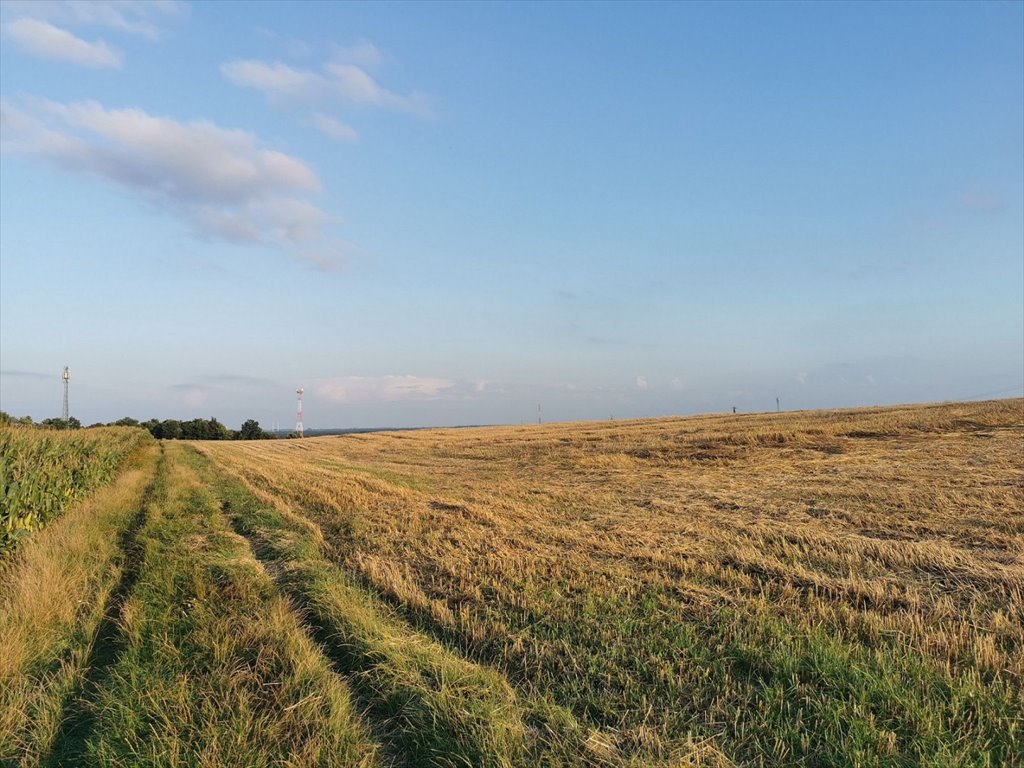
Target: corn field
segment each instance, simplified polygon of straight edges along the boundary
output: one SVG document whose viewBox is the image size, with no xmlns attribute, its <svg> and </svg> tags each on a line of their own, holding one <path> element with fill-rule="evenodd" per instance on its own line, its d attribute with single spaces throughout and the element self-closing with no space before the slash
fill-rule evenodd
<svg viewBox="0 0 1024 768">
<path fill-rule="evenodd" d="M 146 431 L 135 428 L 101 428 L 85 430 L 61 431 L 15 426 L 0 426 L 0 555 L 14 548 L 18 541 L 60 516 L 72 502 L 111 479 L 128 454 L 151 439 Z"/>
</svg>

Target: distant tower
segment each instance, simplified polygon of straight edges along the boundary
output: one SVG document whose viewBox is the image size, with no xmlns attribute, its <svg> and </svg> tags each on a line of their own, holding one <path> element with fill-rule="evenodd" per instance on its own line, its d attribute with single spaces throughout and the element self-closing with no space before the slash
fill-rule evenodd
<svg viewBox="0 0 1024 768">
<path fill-rule="evenodd" d="M 63 387 L 63 405 L 62 418 L 66 423 L 69 419 L 69 403 L 68 392 L 70 375 L 68 366 L 65 366 L 62 373 Z"/>
<path fill-rule="evenodd" d="M 542 423 L 542 415 L 541 404 L 538 404 L 538 419 L 537 423 L 540 424 Z"/>
<path fill-rule="evenodd" d="M 296 390 L 297 398 L 297 419 L 296 430 L 298 433 L 300 438 L 303 437 L 303 397 L 304 389 L 300 387 Z"/>
</svg>

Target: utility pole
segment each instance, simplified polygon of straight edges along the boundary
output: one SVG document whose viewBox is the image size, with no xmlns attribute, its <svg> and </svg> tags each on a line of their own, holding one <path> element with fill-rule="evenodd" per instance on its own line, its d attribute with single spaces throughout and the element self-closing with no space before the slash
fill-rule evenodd
<svg viewBox="0 0 1024 768">
<path fill-rule="evenodd" d="M 779 397 L 776 397 L 777 411 L 777 413 L 780 412 L 780 404 Z"/>
<path fill-rule="evenodd" d="M 301 387 L 296 390 L 297 398 L 297 416 L 296 431 L 301 439 L 302 438 L 304 429 L 303 426 L 303 397 L 304 389 Z"/>
</svg>

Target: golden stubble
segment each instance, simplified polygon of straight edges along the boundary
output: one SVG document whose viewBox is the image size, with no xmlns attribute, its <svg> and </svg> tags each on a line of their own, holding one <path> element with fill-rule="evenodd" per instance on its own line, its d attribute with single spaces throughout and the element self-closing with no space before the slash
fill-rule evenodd
<svg viewBox="0 0 1024 768">
<path fill-rule="evenodd" d="M 386 433 L 251 443 L 204 443 L 201 450 L 260 496 L 316 523 L 334 556 L 384 593 L 476 643 L 495 638 L 514 646 L 494 605 L 527 610 L 543 590 L 631 595 L 648 585 L 671 589 L 694 613 L 734 605 L 745 614 L 780 616 L 804 627 L 823 627 L 871 645 L 893 641 L 933 657 L 951 671 L 972 671 L 1021 683 L 1024 665 L 1024 400 L 925 406 Z"/>
</svg>

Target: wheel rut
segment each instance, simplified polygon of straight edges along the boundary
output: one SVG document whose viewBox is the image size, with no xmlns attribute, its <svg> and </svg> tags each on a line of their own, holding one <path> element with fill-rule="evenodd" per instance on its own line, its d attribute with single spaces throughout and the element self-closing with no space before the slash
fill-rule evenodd
<svg viewBox="0 0 1024 768">
<path fill-rule="evenodd" d="M 48 768 L 75 768 L 83 763 L 88 739 L 94 730 L 96 717 L 95 704 L 98 693 L 108 678 L 111 669 L 127 646 L 127 640 L 121 631 L 124 606 L 131 595 L 139 576 L 145 556 L 144 545 L 139 540 L 139 535 L 149 518 L 150 507 L 166 472 L 166 457 L 163 445 L 160 445 L 160 455 L 153 477 L 146 487 L 138 510 L 121 533 L 119 543 L 121 573 L 118 582 L 107 598 L 85 665 L 84 677 L 78 691 L 67 700 L 64 706 L 53 745 L 44 764 Z"/>
<path fill-rule="evenodd" d="M 315 613 L 309 608 L 307 599 L 289 582 L 286 571 L 272 553 L 269 542 L 257 533 L 246 528 L 238 514 L 233 511 L 229 502 L 223 501 L 221 507 L 222 512 L 235 533 L 247 542 L 255 560 L 295 608 L 296 620 L 312 643 L 330 664 L 333 671 L 347 683 L 353 699 L 360 713 L 360 718 L 381 750 L 378 756 L 384 768 L 415 768 L 420 764 L 399 745 L 391 727 L 385 722 L 371 714 L 376 703 L 360 691 L 360 687 L 354 679 L 355 670 L 350 655 L 339 648 L 335 632 L 325 624 L 317 619 Z"/>
</svg>

